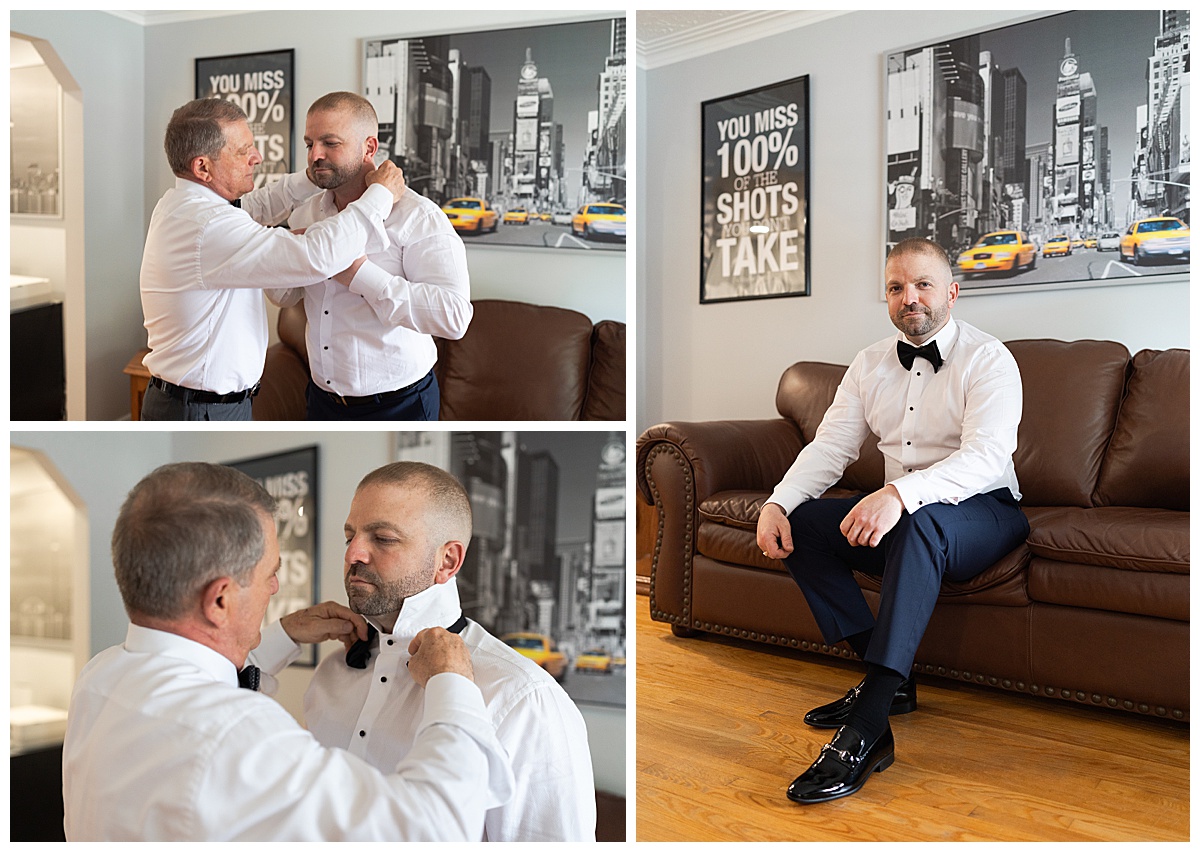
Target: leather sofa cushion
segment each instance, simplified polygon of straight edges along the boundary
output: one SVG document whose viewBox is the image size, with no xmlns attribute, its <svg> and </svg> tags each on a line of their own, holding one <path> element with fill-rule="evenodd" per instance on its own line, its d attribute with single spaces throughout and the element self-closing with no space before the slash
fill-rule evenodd
<svg viewBox="0 0 1200 852">
<path fill-rule="evenodd" d="M 593 325 L 588 317 L 572 310 L 500 300 L 474 301 L 474 315 L 467 334 L 460 341 L 440 341 L 437 374 L 442 395 L 441 420 L 576 420 L 580 414 L 586 395 Z"/>
<path fill-rule="evenodd" d="M 1040 506 L 1090 506 L 1106 445 L 1116 420 L 1129 360 L 1128 350 L 1118 342 L 1098 341 L 1019 340 L 1006 343 L 1018 364 L 1023 384 L 1023 410 L 1014 462 L 1024 504 Z"/>
<path fill-rule="evenodd" d="M 1174 349 L 1162 351 L 1141 351 L 1134 357 L 1132 372 L 1102 468 L 1096 497 L 1098 505 L 1172 508 L 1180 510 L 1189 510 L 1189 406 L 1190 352 Z"/>
<path fill-rule="evenodd" d="M 596 324 L 592 338 L 592 351 L 586 400 L 581 420 L 609 420 L 618 421 L 626 419 L 625 395 L 626 379 L 626 324 L 617 321 L 605 320 Z"/>
<path fill-rule="evenodd" d="M 1190 574 L 1189 513 L 1170 510 L 1121 507 L 1101 507 L 1090 509 L 1067 507 L 1023 507 L 1032 529 L 1027 544 L 1035 556 L 1058 561 L 1107 567 L 1135 572 Z"/>
<path fill-rule="evenodd" d="M 1189 622 L 1190 577 L 1185 574 L 1138 571 L 1053 560 L 1036 557 L 1031 561 L 1028 573 L 1028 589 L 1030 597 L 1036 602 L 1061 605 L 1078 609 L 1092 609 Z"/>
</svg>

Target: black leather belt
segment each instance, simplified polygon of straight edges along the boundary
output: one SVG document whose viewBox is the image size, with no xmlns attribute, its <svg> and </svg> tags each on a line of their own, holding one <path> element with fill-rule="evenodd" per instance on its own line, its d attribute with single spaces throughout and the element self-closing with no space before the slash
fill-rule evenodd
<svg viewBox="0 0 1200 852">
<path fill-rule="evenodd" d="M 211 392 L 191 389 L 173 384 L 153 375 L 150 380 L 150 384 L 176 400 L 209 404 L 242 403 L 245 399 L 255 396 L 259 391 L 260 383 L 256 383 L 253 387 L 240 391 L 227 394 L 218 394 Z"/>
<path fill-rule="evenodd" d="M 429 378 L 430 373 L 408 386 L 395 390 L 362 397 L 349 397 L 341 396 L 314 386 L 318 390 L 329 398 L 334 403 L 346 406 L 352 406 L 372 404 L 382 404 L 401 397 L 408 394 L 422 382 Z"/>
</svg>

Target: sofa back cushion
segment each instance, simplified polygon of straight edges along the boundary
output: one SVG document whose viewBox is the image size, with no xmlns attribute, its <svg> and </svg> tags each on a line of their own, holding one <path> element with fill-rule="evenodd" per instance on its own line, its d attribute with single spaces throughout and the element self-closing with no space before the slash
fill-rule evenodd
<svg viewBox="0 0 1200 852">
<path fill-rule="evenodd" d="M 1105 450 L 1118 415 L 1130 353 L 1122 344 L 1106 341 L 1019 340 L 1006 343 L 1020 369 L 1023 388 L 1023 410 L 1014 462 L 1024 504 L 1034 506 L 1091 506 Z"/>
<path fill-rule="evenodd" d="M 587 395 L 581 419 L 586 420 L 626 420 L 626 323 L 606 319 L 595 325 L 592 338 L 592 350 Z"/>
<path fill-rule="evenodd" d="M 1143 350 L 1134 357 L 1125 397 L 1121 404 L 1115 429 L 1102 465 L 1096 496 L 1097 505 L 1189 510 L 1189 407 L 1190 351 L 1174 349 L 1164 351 Z"/>
<path fill-rule="evenodd" d="M 474 316 L 464 337 L 457 341 L 438 339 L 438 361 L 436 367 L 441 396 L 440 418 L 447 420 L 578 420 L 586 396 L 593 324 L 584 314 L 567 309 L 500 300 L 474 300 Z"/>
<path fill-rule="evenodd" d="M 782 376 L 777 390 L 776 407 L 781 416 L 794 420 L 799 425 L 805 445 L 812 441 L 848 366 L 816 362 L 799 362 L 788 368 Z M 858 459 L 847 468 L 838 486 L 857 492 L 871 492 L 883 486 L 884 472 L 883 456 L 878 449 L 878 437 L 869 435 L 860 449 Z"/>
</svg>

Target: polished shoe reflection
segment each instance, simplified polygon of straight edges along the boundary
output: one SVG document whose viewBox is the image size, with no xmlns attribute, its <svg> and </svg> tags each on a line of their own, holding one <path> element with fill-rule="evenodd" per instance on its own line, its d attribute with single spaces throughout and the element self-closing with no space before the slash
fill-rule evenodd
<svg viewBox="0 0 1200 852">
<path fill-rule="evenodd" d="M 824 745 L 816 761 L 788 787 L 787 795 L 790 800 L 801 803 L 818 803 L 850 795 L 860 790 L 872 772 L 881 772 L 894 762 L 894 737 L 889 726 L 874 742 L 866 743 L 858 732 L 847 726 L 841 726 L 829 744 Z"/>
<path fill-rule="evenodd" d="M 817 728 L 835 729 L 842 726 L 847 720 L 862 687 L 861 681 L 841 698 L 833 702 L 815 708 L 807 713 L 804 717 L 805 724 Z M 889 716 L 901 715 L 915 711 L 917 707 L 917 699 L 915 675 L 910 675 L 898 688 L 889 711 Z"/>
</svg>

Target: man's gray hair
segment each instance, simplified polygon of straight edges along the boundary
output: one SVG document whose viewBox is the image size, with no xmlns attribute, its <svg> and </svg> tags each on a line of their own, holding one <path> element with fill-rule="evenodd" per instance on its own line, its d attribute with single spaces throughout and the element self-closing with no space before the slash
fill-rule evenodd
<svg viewBox="0 0 1200 852">
<path fill-rule="evenodd" d="M 168 620 L 182 616 L 194 604 L 202 589 L 218 577 L 230 576 L 241 586 L 250 585 L 254 568 L 262 558 L 266 545 L 261 518 L 273 518 L 277 503 L 259 483 L 235 469 L 210 463 L 187 462 L 161 466 L 142 479 L 130 492 L 121 509 L 113 532 L 112 553 L 117 583 L 129 616 L 137 614 Z"/>
<path fill-rule="evenodd" d="M 235 103 L 219 98 L 202 98 L 190 102 L 177 109 L 168 123 L 165 135 L 164 146 L 169 165 L 175 175 L 185 177 L 191 175 L 191 165 L 195 158 L 203 156 L 216 160 L 225 146 L 225 128 L 227 124 L 248 120 L 245 114 Z"/>
<path fill-rule="evenodd" d="M 419 489 L 427 498 L 428 515 L 425 520 L 438 545 L 451 541 L 462 541 L 465 546 L 470 543 L 473 521 L 471 504 L 465 489 L 456 477 L 442 469 L 424 462 L 400 461 L 376 469 L 363 478 L 356 489 L 356 493 L 367 486 L 383 484 L 409 489 Z"/>
</svg>

